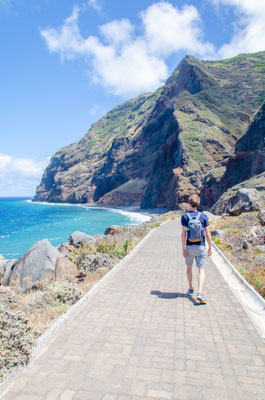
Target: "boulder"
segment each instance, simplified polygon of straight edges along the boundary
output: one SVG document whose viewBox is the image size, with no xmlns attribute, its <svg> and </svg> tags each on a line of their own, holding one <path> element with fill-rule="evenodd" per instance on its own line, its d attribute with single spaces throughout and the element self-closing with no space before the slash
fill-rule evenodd
<svg viewBox="0 0 265 400">
<path fill-rule="evenodd" d="M 58 250 L 60 254 L 64 255 L 68 255 L 71 251 L 73 251 L 75 247 L 74 246 L 69 244 L 70 243 L 64 243 L 66 244 L 62 244 L 57 247 Z"/>
<path fill-rule="evenodd" d="M 0 281 L 1 281 L 5 271 L 7 261 L 9 260 L 5 259 L 1 254 L 0 256 Z"/>
<path fill-rule="evenodd" d="M 112 235 L 122 233 L 124 228 L 120 226 L 112 225 L 105 230 L 105 235 Z"/>
<path fill-rule="evenodd" d="M 7 259 L 2 255 L 0 255 L 0 267 L 3 263 L 4 265 L 7 261 Z"/>
<path fill-rule="evenodd" d="M 211 236 L 212 236 L 220 238 L 223 238 L 226 234 L 226 232 L 222 230 L 212 230 L 211 232 L 210 230 Z"/>
<path fill-rule="evenodd" d="M 14 264 L 17 260 L 18 259 L 10 259 L 12 260 L 7 260 L 7 262 L 5 266 L 5 269 L 2 280 L 2 284 L 5 286 L 9 285 L 11 275 L 12 271 L 12 268 Z"/>
<path fill-rule="evenodd" d="M 240 215 L 241 213 L 255 211 L 259 210 L 260 206 L 260 196 L 257 190 L 253 188 L 240 188 L 239 190 L 230 192 L 226 192 L 211 209 L 211 212 L 218 214 L 227 213 L 232 216 Z"/>
<path fill-rule="evenodd" d="M 66 278 L 71 277 L 75 278 L 77 276 L 78 272 L 78 271 L 75 264 L 68 259 L 68 258 L 63 256 L 59 256 L 57 259 L 55 269 L 55 280 L 58 281 L 64 280 Z"/>
<path fill-rule="evenodd" d="M 68 240 L 68 243 L 76 247 L 80 247 L 82 244 L 91 243 L 95 242 L 95 239 L 92 237 L 82 232 L 76 231 L 72 233 Z"/>
<path fill-rule="evenodd" d="M 265 208 L 261 209 L 258 215 L 259 223 L 260 221 L 261 225 L 265 226 Z"/>
<path fill-rule="evenodd" d="M 34 284 L 40 280 L 46 284 L 50 283 L 55 277 L 55 269 L 56 261 L 59 255 L 58 250 L 52 246 L 48 239 L 43 239 L 38 242 L 32 246 L 30 250 L 17 260 L 12 267 L 12 270 L 10 278 L 10 285 L 16 281 L 18 281 L 19 289 L 23 292 L 33 287 Z"/>
</svg>

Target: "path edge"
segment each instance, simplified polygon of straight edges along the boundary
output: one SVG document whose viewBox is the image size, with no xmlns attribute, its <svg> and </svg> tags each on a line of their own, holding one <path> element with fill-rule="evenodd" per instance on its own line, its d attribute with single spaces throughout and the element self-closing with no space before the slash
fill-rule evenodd
<svg viewBox="0 0 265 400">
<path fill-rule="evenodd" d="M 236 269 L 218 247 L 212 241 L 213 251 L 213 258 L 212 260 L 215 266 L 222 276 L 237 299 L 240 303 L 250 319 L 263 341 L 265 344 L 265 301 L 259 294 L 245 279 Z"/>
</svg>

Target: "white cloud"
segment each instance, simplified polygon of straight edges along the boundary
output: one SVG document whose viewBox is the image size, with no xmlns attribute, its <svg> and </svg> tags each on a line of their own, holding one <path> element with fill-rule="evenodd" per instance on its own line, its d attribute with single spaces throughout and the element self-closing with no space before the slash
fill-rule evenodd
<svg viewBox="0 0 265 400">
<path fill-rule="evenodd" d="M 214 46 L 210 43 L 204 41 L 202 36 L 201 21 L 198 11 L 194 6 L 184 6 L 181 10 L 167 2 L 160 2 L 154 4 L 141 13 L 145 29 L 145 36 L 149 48 L 152 53 L 163 57 L 167 57 L 182 50 L 191 52 L 200 56 L 211 55 L 214 53 Z"/>
<path fill-rule="evenodd" d="M 120 20 L 114 20 L 101 26 L 100 29 L 101 34 L 110 45 L 114 45 L 114 47 L 118 47 L 120 44 L 125 43 L 132 40 L 131 36 L 134 29 L 133 25 L 131 23 L 128 19 L 122 19 Z"/>
<path fill-rule="evenodd" d="M 230 42 L 225 44 L 219 49 L 218 53 L 220 57 L 225 58 L 231 57 L 241 53 L 256 52 L 265 50 L 265 5 L 264 0 L 211 0 L 212 3 L 221 6 L 228 6 L 233 7 L 236 12 L 237 19 L 234 25 L 234 32 Z"/>
<path fill-rule="evenodd" d="M 6 154 L 0 154 L 0 196 L 15 195 L 30 195 L 34 193 L 37 185 L 39 184 L 41 177 L 46 166 L 48 165 L 50 158 L 39 161 L 33 159 L 27 158 L 16 158 Z"/>
<path fill-rule="evenodd" d="M 89 0 L 87 4 L 93 8 L 97 11 L 101 11 L 101 6 L 99 0 Z"/>
<path fill-rule="evenodd" d="M 74 6 L 71 16 L 67 18 L 61 27 L 57 28 L 49 27 L 41 30 L 41 35 L 45 39 L 48 49 L 52 52 L 56 52 L 63 58 L 85 57 L 92 69 L 92 77 L 95 82 L 106 88 L 113 94 L 125 96 L 136 94 L 145 91 L 151 91 L 162 85 L 168 76 L 168 69 L 165 61 L 170 55 L 184 50 L 200 56 L 208 56 L 214 52 L 214 46 L 203 40 L 199 14 L 194 6 L 186 6 L 181 10 L 165 0 L 152 5 L 140 14 L 143 34 L 136 36 L 134 27 L 128 19 L 114 20 L 99 27 L 100 37 L 93 36 L 83 37 L 80 32 L 78 24 L 78 18 L 81 10 L 78 6 Z"/>
</svg>

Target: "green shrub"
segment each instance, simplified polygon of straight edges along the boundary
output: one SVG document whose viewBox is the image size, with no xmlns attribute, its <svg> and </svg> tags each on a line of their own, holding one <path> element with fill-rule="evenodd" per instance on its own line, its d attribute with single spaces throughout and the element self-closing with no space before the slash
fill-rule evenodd
<svg viewBox="0 0 265 400">
<path fill-rule="evenodd" d="M 27 363 L 29 359 L 31 350 L 34 342 L 34 336 L 28 324 L 28 320 L 23 312 L 19 311 L 13 311 L 8 308 L 9 307 L 2 304 L 0 306 L 0 329 L 1 333 L 0 340 L 0 379 L 11 369 L 17 366 Z"/>
<path fill-rule="evenodd" d="M 72 281 L 64 281 L 60 282 L 55 282 L 49 287 L 50 292 L 55 299 L 60 303 L 62 303 L 72 305 L 78 301 L 83 295 L 84 294 L 82 290 L 77 287 L 77 283 L 76 283 Z"/>
</svg>

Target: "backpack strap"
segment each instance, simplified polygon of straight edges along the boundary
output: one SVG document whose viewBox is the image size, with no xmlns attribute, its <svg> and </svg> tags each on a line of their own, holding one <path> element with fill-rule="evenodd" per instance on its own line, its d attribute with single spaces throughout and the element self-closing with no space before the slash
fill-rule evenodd
<svg viewBox="0 0 265 400">
<path fill-rule="evenodd" d="M 194 218 L 199 219 L 202 213 L 201 212 L 197 212 L 199 213 L 195 216 L 191 216 L 188 211 L 187 213 L 186 211 L 186 215 L 187 215 L 189 220 L 190 220 Z"/>
<path fill-rule="evenodd" d="M 186 214 L 189 220 L 193 219 L 192 218 L 192 217 L 187 211 Z"/>
</svg>

